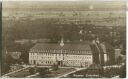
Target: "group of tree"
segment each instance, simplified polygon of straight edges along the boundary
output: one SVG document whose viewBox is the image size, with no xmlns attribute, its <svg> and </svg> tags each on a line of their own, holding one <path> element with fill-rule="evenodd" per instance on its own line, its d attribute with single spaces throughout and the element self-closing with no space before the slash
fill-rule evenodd
<svg viewBox="0 0 128 79">
<path fill-rule="evenodd" d="M 42 78 L 46 77 L 48 73 L 49 74 L 50 73 L 49 68 L 43 67 L 39 68 L 41 67 L 36 68 L 38 67 L 33 67 L 35 68 L 30 68 L 29 71 L 30 74 L 32 75 L 36 73 L 39 73 L 39 76 Z"/>
<path fill-rule="evenodd" d="M 105 40 L 107 39 L 107 36 L 106 39 L 103 36 L 105 36 L 105 34 L 110 34 L 108 33 L 112 30 L 110 30 L 104 26 L 102 27 L 104 28 L 96 28 L 100 26 L 96 26 L 91 24 L 77 24 L 76 26 L 75 21 L 73 24 L 72 22 L 69 24 L 61 24 L 64 22 L 61 22 L 57 19 L 53 18 L 55 19 L 50 19 L 44 18 L 46 19 L 41 18 L 43 19 L 37 19 L 33 21 L 31 20 L 25 20 L 23 21 L 19 20 L 15 20 L 17 21 L 13 23 L 11 27 L 5 28 L 8 29 L 6 33 L 8 33 L 8 37 L 7 35 L 6 40 L 15 39 L 15 40 L 18 39 L 34 39 L 47 38 L 51 39 L 51 41 L 55 42 L 59 40 L 60 40 L 62 33 L 64 38 L 72 41 L 74 40 L 78 40 L 80 37 L 79 32 L 81 29 L 87 32 L 86 33 L 85 35 L 84 35 L 86 39 L 87 40 L 91 40 L 86 38 L 88 38 L 88 33 L 90 30 L 94 34 L 100 35 L 100 37 L 102 36 L 104 39 Z M 104 34 L 102 35 L 100 34 Z M 61 23 L 58 23 L 59 22 Z"/>
<path fill-rule="evenodd" d="M 59 69 L 58 65 L 56 64 L 55 63 L 52 67 L 52 70 L 55 71 Z"/>
</svg>

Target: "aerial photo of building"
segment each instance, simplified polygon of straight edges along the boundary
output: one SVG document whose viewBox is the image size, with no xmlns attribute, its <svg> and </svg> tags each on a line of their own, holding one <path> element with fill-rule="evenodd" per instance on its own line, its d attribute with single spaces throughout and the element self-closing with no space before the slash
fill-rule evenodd
<svg viewBox="0 0 128 79">
<path fill-rule="evenodd" d="M 33 64 L 36 65 L 51 65 L 58 64 L 60 66 L 78 67 L 86 67 L 90 66 L 93 62 L 93 60 L 92 51 L 90 46 L 89 43 L 77 44 L 64 44 L 62 40 L 60 44 L 52 44 L 38 43 L 32 48 L 30 49 L 29 56 L 29 63 L 33 65 Z"/>
</svg>

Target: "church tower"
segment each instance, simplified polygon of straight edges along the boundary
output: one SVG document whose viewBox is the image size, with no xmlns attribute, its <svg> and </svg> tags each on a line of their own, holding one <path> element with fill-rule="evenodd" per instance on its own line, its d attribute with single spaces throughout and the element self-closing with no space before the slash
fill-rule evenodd
<svg viewBox="0 0 128 79">
<path fill-rule="evenodd" d="M 63 38 L 61 38 L 60 45 L 62 48 L 64 45 L 64 43 Z"/>
</svg>

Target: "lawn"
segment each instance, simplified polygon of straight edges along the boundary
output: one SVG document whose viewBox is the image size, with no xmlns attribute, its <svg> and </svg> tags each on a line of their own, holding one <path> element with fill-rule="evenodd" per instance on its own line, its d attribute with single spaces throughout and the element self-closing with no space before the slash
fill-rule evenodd
<svg viewBox="0 0 128 79">
<path fill-rule="evenodd" d="M 67 73 L 75 70 L 74 68 L 59 68 L 59 69 L 55 71 L 53 70 L 50 71 L 50 73 L 46 74 L 47 75 L 43 78 L 53 78 L 57 77 L 61 75 L 63 75 Z M 16 78 L 24 78 L 28 76 L 29 75 L 30 75 L 29 69 L 31 68 L 29 68 L 24 70 L 23 70 L 19 72 L 12 74 L 9 75 L 9 77 Z M 37 75 L 38 76 L 34 76 L 31 78 L 41 78 L 41 76 Z"/>
<path fill-rule="evenodd" d="M 63 75 L 67 73 L 75 70 L 74 68 L 59 68 L 58 70 L 54 71 L 50 71 L 50 73 L 48 74 L 46 74 L 45 78 L 53 78 L 57 77 L 61 75 Z M 42 77 L 38 75 L 34 77 L 32 78 L 40 78 Z"/>
<path fill-rule="evenodd" d="M 26 69 L 19 72 L 14 73 L 9 75 L 9 77 L 16 78 L 14 77 L 19 78 L 23 78 L 29 75 L 30 75 L 29 70 L 28 72 L 29 69 L 30 68 Z"/>
<path fill-rule="evenodd" d="M 51 74 L 48 74 L 53 76 L 51 77 L 56 77 L 64 74 L 75 70 L 74 68 L 60 68 L 56 71 L 51 71 Z"/>
</svg>

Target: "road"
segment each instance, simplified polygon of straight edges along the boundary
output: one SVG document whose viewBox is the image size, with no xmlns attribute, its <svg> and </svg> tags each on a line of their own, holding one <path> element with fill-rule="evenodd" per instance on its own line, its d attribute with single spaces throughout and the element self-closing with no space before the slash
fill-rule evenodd
<svg viewBox="0 0 128 79">
<path fill-rule="evenodd" d="M 66 77 L 68 75 L 76 72 L 84 69 L 88 69 L 86 68 L 75 68 L 75 70 L 73 71 L 62 74 L 60 76 L 54 77 L 57 78 Z M 36 74 L 28 76 L 26 77 L 30 77 L 29 78 L 37 75 L 37 72 Z M 58 67 L 61 68 L 74 68 L 72 67 Z M 50 66 L 37 66 L 40 67 L 52 67 Z M 30 66 L 29 64 L 29 67 L 33 67 L 35 66 Z"/>
<path fill-rule="evenodd" d="M 30 67 L 26 67 L 12 72 L 11 72 L 4 75 L 1 77 L 9 77 L 9 75 L 14 74 L 21 71 L 26 69 Z"/>
<path fill-rule="evenodd" d="M 87 68 L 75 68 L 75 70 L 68 72 L 64 72 L 66 73 L 60 74 L 61 75 L 54 77 L 57 78 L 66 77 L 68 75 L 76 72 Z M 24 66 L 25 68 L 20 69 L 9 73 L 2 76 L 3 77 L 8 77 L 12 74 L 16 74 L 16 73 L 24 70 L 31 67 L 36 67 L 34 66 Z M 28 78 L 30 78 L 34 76 L 36 76 L 40 73 L 34 73 L 36 74 L 25 76 Z M 59 67 L 62 68 L 73 68 L 71 67 Z M 47 66 L 39 66 L 42 67 L 49 67 Z"/>
<path fill-rule="evenodd" d="M 27 76 L 27 78 L 31 78 L 35 76 L 39 75 L 39 73 L 35 73 L 35 74 Z"/>
<path fill-rule="evenodd" d="M 60 78 L 65 77 L 70 74 L 74 73 L 81 70 L 85 69 L 87 68 L 76 68 L 76 70 L 63 74 L 55 78 Z"/>
</svg>

